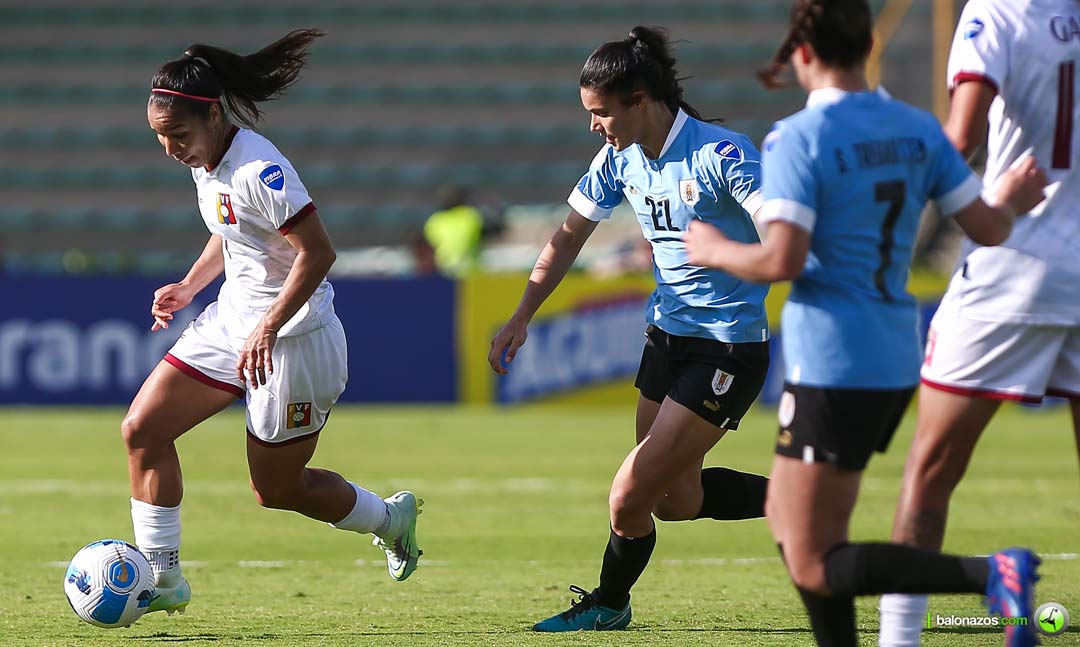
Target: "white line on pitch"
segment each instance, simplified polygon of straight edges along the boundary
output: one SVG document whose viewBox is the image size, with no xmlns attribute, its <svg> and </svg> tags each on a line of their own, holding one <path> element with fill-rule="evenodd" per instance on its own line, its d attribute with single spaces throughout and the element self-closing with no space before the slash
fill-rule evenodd
<svg viewBox="0 0 1080 647">
<path fill-rule="evenodd" d="M 672 566 L 722 566 L 732 564 L 751 564 L 780 562 L 780 557 L 745 557 L 738 558 L 663 559 L 661 563 Z M 245 560 L 234 563 L 240 568 L 262 568 L 271 569 L 310 563 L 304 560 Z M 1080 553 L 1052 553 L 1038 555 L 1045 561 L 1072 561 L 1080 559 Z M 203 568 L 216 563 L 211 561 L 187 560 L 180 562 L 183 568 Z M 425 560 L 420 563 L 426 567 L 440 567 L 453 566 L 455 562 L 448 560 Z M 354 562 L 354 566 L 384 566 L 386 562 L 382 560 L 358 560 Z M 46 567 L 67 568 L 69 561 L 50 561 L 45 563 Z M 537 560 L 529 560 L 526 564 L 530 566 L 543 566 L 544 562 Z"/>
</svg>

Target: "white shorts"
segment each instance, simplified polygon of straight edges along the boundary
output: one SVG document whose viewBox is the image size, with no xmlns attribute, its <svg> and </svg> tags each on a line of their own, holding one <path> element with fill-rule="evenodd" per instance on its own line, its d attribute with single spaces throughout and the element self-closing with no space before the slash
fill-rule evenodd
<svg viewBox="0 0 1080 647">
<path fill-rule="evenodd" d="M 1069 327 L 980 321 L 963 317 L 951 309 L 939 308 L 931 323 L 921 375 L 923 384 L 947 392 L 993 399 L 1038 403 L 1047 395 L 1080 399 L 1080 327 Z"/>
<path fill-rule="evenodd" d="M 321 431 L 332 407 L 344 389 L 347 379 L 347 350 L 344 329 L 336 317 L 327 325 L 304 334 L 279 338 L 272 352 L 273 373 L 267 375 L 267 384 L 248 390 L 235 371 L 238 355 L 247 338 L 227 329 L 215 302 L 209 306 L 192 322 L 163 359 L 188 375 L 206 384 L 246 399 L 246 416 L 249 435 L 259 444 L 276 446 L 305 439 Z"/>
</svg>

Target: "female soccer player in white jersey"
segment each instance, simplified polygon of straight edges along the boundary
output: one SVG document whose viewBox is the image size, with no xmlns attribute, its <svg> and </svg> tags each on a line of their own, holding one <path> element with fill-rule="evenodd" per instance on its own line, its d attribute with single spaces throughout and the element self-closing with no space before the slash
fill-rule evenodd
<svg viewBox="0 0 1080 647">
<path fill-rule="evenodd" d="M 919 213 L 931 198 L 974 239 L 991 246 L 1006 239 L 1014 217 L 1041 202 L 1045 178 L 1031 160 L 1004 175 L 991 208 L 980 197 L 981 185 L 932 116 L 866 87 L 864 65 L 872 43 L 872 16 L 866 0 L 798 0 L 792 10 L 791 31 L 764 77 L 772 83 L 783 65 L 792 62 L 799 84 L 809 92 L 806 109 L 779 122 L 766 141 L 763 162 L 763 204 L 758 220 L 767 227 L 764 245 L 745 245 L 704 224 L 695 222 L 687 238 L 692 262 L 714 266 L 750 281 L 794 280 L 782 322 L 786 383 L 779 409 L 780 428 L 768 494 L 767 515 L 791 577 L 804 602 L 819 646 L 853 647 L 857 644 L 854 596 L 895 592 L 986 593 L 991 613 L 1029 618 L 1029 625 L 1007 625 L 1005 642 L 1014 647 L 1034 644 L 1034 622 L 1030 622 L 1037 558 L 1027 549 L 1006 549 L 986 558 L 950 556 L 892 543 L 848 543 L 848 525 L 863 471 L 873 452 L 885 450 L 918 383 L 919 351 L 916 303 L 905 289 Z"/>
<path fill-rule="evenodd" d="M 174 440 L 241 397 L 246 400 L 247 449 L 251 486 L 261 506 L 295 511 L 345 530 L 374 534 L 387 556 L 391 576 L 402 581 L 414 571 L 419 554 L 414 536 L 419 502 L 407 491 L 384 500 L 328 470 L 307 467 L 330 410 L 346 384 L 346 336 L 333 308 L 333 288 L 325 279 L 336 255 L 306 189 L 288 160 L 265 138 L 251 129 L 260 115 L 257 103 L 275 98 L 296 80 L 307 59 L 307 47 L 321 31 L 297 30 L 248 57 L 206 45 L 192 45 L 181 58 L 165 63 L 154 76 L 147 111 L 148 121 L 168 156 L 190 168 L 197 190 L 199 212 L 211 234 L 208 243 L 184 279 L 156 290 L 152 305 L 153 329 L 167 328 L 175 314 L 224 271 L 225 279 L 217 299 L 198 316 L 142 385 L 121 425 L 128 452 L 135 540 L 154 568 L 158 588 L 149 610 L 182 611 L 190 601 L 190 588 L 179 567 L 181 471 Z"/>
<path fill-rule="evenodd" d="M 1080 120 L 1075 91 L 1076 63 L 1080 58 L 1080 4 L 1074 0 L 972 0 L 965 6 L 955 35 L 947 71 L 953 103 L 945 131 L 962 153 L 971 155 L 989 139 L 985 183 L 990 187 L 1023 156 L 1032 155 L 1049 169 L 1048 199 L 1017 222 L 1008 240 L 992 248 L 965 241 L 962 257 L 933 321 L 922 370 L 917 433 L 909 455 L 892 537 L 894 541 L 939 551 L 943 542 L 950 496 L 962 477 L 980 435 L 1003 400 L 1040 402 L 1046 394 L 1070 398 L 1075 433 L 1080 447 L 1080 164 L 1075 125 Z M 881 645 L 889 647 L 916 646 L 928 605 L 925 596 L 884 596 L 881 603 Z"/>
<path fill-rule="evenodd" d="M 728 520 L 762 517 L 766 478 L 715 466 L 702 470 L 704 455 L 730 430 L 734 430 L 760 390 L 768 368 L 768 328 L 763 302 L 768 287 L 740 281 L 725 273 L 689 264 L 681 236 L 694 218 L 716 223 L 731 238 L 756 245 L 759 241 L 751 217 L 760 205 L 758 152 L 744 135 L 704 121 L 684 101 L 666 36 L 660 31 L 636 26 L 625 39 L 602 44 L 586 61 L 579 80 L 582 104 L 591 115 L 589 127 L 607 140 L 568 199 L 572 211 L 538 257 L 520 306 L 492 341 L 489 362 L 501 374 L 526 339 L 528 322 L 565 275 L 593 230 L 625 199 L 636 213 L 644 235 L 652 247 L 657 287 L 647 306 L 646 342 L 636 382 L 641 394 L 637 405 L 636 444 L 616 474 L 609 497 L 611 531 L 602 562 L 599 586 L 591 593 L 573 585 L 570 589 L 580 596 L 570 609 L 534 625 L 536 631 L 625 629 L 631 619 L 629 593 L 650 558 L 657 537 L 652 516 L 669 521 L 705 518 Z"/>
</svg>

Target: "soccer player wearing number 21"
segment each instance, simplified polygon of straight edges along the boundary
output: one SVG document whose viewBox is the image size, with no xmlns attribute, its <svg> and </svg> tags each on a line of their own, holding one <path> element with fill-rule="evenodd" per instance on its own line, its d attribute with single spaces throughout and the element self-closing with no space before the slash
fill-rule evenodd
<svg viewBox="0 0 1080 647">
<path fill-rule="evenodd" d="M 535 624 L 534 630 L 546 632 L 624 629 L 631 621 L 630 590 L 650 559 L 657 538 L 653 517 L 668 521 L 700 519 L 736 520 L 763 516 L 766 478 L 721 467 L 702 468 L 705 455 L 729 430 L 735 430 L 760 391 L 768 368 L 768 328 L 763 300 L 768 289 L 689 262 L 681 237 L 689 222 L 700 218 L 716 224 L 732 238 L 757 245 L 759 241 L 751 216 L 760 208 L 758 155 L 748 137 L 702 120 L 684 100 L 668 42 L 661 31 L 638 26 L 625 39 L 602 44 L 586 61 L 579 82 L 582 104 L 590 114 L 590 128 L 607 140 L 568 200 L 573 210 L 539 256 L 518 309 L 492 341 L 488 363 L 501 375 L 526 339 L 528 322 L 564 276 L 591 232 L 625 200 L 632 208 L 651 247 L 657 286 L 646 308 L 646 339 L 636 383 L 641 393 L 637 403 L 636 443 L 613 479 L 609 499 L 610 532 L 597 589 L 570 588 L 581 597 L 565 611 Z"/>
<path fill-rule="evenodd" d="M 972 0 L 964 8 L 955 34 L 947 72 L 953 101 L 945 131 L 963 154 L 969 155 L 988 143 L 985 183 L 992 187 L 1007 170 L 1031 154 L 1048 170 L 1047 200 L 1017 221 L 1008 240 L 990 248 L 968 239 L 947 291 L 933 319 L 922 369 L 918 427 L 908 460 L 892 536 L 894 541 L 937 551 L 942 547 L 950 496 L 964 474 L 977 441 L 1003 400 L 1039 402 L 1048 394 L 1071 399 L 1074 433 L 1080 447 L 1080 167 L 1077 142 L 1076 66 L 1080 58 L 1080 3 L 1073 0 Z M 926 596 L 889 595 L 881 600 L 881 646 L 916 647 L 927 610 Z"/>
<path fill-rule="evenodd" d="M 874 451 L 885 451 L 918 383 L 920 358 L 916 302 L 905 290 L 918 218 L 926 202 L 932 199 L 975 240 L 992 246 L 1007 238 L 1014 218 L 1042 201 L 1046 178 L 1030 158 L 1004 175 L 989 205 L 980 198 L 982 185 L 941 130 L 935 117 L 866 87 L 864 65 L 872 45 L 872 18 L 867 0 L 798 0 L 793 8 L 790 31 L 762 79 L 771 84 L 789 61 L 799 83 L 809 94 L 805 109 L 779 122 L 766 139 L 762 161 L 764 204 L 758 218 L 766 228 L 766 240 L 760 247 L 731 240 L 706 223 L 693 223 L 687 237 L 691 262 L 717 267 L 749 281 L 794 280 L 782 317 L 786 382 L 779 408 L 779 432 L 767 500 L 767 518 L 790 575 L 806 607 L 817 644 L 830 647 L 857 646 L 854 596 L 896 592 L 987 594 L 991 613 L 1031 617 L 1037 557 L 1025 549 L 1006 549 L 987 558 L 953 556 L 893 543 L 848 543 L 848 527 L 863 471 Z M 1026 647 L 1035 641 L 1032 623 L 1005 632 L 1009 647 Z"/>
</svg>

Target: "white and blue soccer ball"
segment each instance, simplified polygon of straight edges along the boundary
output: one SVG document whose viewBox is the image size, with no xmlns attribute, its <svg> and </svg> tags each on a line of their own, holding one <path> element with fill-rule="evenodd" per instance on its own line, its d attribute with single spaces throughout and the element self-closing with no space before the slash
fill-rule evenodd
<svg viewBox="0 0 1080 647">
<path fill-rule="evenodd" d="M 103 539 L 92 543 L 79 550 L 71 560 L 64 577 L 64 590 L 71 607 L 82 620 L 99 627 L 112 628 L 127 626 L 138 620 L 148 609 L 155 587 L 155 579 L 150 565 L 144 555 L 134 546 L 118 539 Z"/>
</svg>

